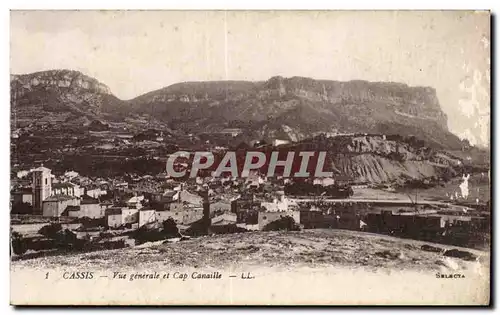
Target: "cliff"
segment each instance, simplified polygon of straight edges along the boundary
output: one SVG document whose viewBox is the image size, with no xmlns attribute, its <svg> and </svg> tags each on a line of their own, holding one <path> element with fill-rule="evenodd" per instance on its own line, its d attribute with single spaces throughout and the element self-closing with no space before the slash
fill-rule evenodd
<svg viewBox="0 0 500 315">
<path fill-rule="evenodd" d="M 357 81 L 339 82 L 298 77 L 286 78 L 277 76 L 265 81 L 252 82 L 246 81 L 219 81 L 178 83 L 165 88 L 147 93 L 129 101 L 122 101 L 115 97 L 107 86 L 77 71 L 65 70 L 51 70 L 31 74 L 11 76 L 11 102 L 13 120 L 16 125 L 30 124 L 35 121 L 70 122 L 80 118 L 121 121 L 135 117 L 148 122 L 156 121 L 181 132 L 198 134 L 217 132 L 227 128 L 240 128 L 248 138 L 281 139 L 299 141 L 322 133 L 331 134 L 371 133 L 376 134 L 415 136 L 433 147 L 460 149 L 463 143 L 447 129 L 447 118 L 441 109 L 434 89 L 430 87 L 411 87 L 402 83 Z"/>
<path fill-rule="evenodd" d="M 358 183 L 386 183 L 403 184 L 412 180 L 419 180 L 442 181 L 453 177 L 464 170 L 463 160 L 444 150 L 436 150 L 426 146 L 424 142 L 412 137 L 373 135 L 357 134 L 359 135 L 340 136 L 331 138 L 320 136 L 293 144 L 288 145 L 294 150 L 305 151 L 326 151 L 328 170 L 334 172 L 335 176 L 339 175 Z"/>
<path fill-rule="evenodd" d="M 175 127 L 195 131 L 216 131 L 229 127 L 243 128 L 256 137 L 282 137 L 295 141 L 307 138 L 320 133 L 336 134 L 357 132 L 414 135 L 436 146 L 455 148 L 461 147 L 460 140 L 448 131 L 446 115 L 442 111 L 434 89 L 430 87 L 411 87 L 402 83 L 357 81 L 342 82 L 321 80 L 299 77 L 286 78 L 274 77 L 264 82 L 230 81 L 200 82 L 179 83 L 141 96 L 131 101 L 133 107 L 137 111 L 152 114 L 170 123 Z"/>
<path fill-rule="evenodd" d="M 78 71 L 66 70 L 51 70 L 22 75 L 11 75 L 10 81 L 11 89 L 11 108 L 13 124 L 17 126 L 31 123 L 35 121 L 60 122 L 83 116 L 91 118 L 97 118 L 102 116 L 104 107 L 109 107 L 122 102 L 112 95 L 109 88 L 95 79 L 87 76 Z"/>
<path fill-rule="evenodd" d="M 438 151 L 428 148 L 420 141 L 410 138 L 405 138 L 397 136 L 388 137 L 382 136 L 358 136 L 334 140 L 329 148 L 332 155 L 332 162 L 335 168 L 342 174 L 354 179 L 359 182 L 382 183 L 392 182 L 401 183 L 413 179 L 419 180 L 432 178 L 436 179 L 443 178 L 450 178 L 456 175 L 463 165 L 461 160 L 443 151 Z"/>
<path fill-rule="evenodd" d="M 105 85 L 99 82 L 95 79 L 87 76 L 78 71 L 66 70 L 51 70 L 49 71 L 45 71 L 22 75 L 11 75 L 10 79 L 12 88 L 15 88 L 18 95 L 22 97 L 25 93 L 41 88 L 46 89 L 64 89 L 71 90 L 75 92 L 79 92 L 83 91 L 102 94 L 111 94 L 110 89 Z"/>
</svg>

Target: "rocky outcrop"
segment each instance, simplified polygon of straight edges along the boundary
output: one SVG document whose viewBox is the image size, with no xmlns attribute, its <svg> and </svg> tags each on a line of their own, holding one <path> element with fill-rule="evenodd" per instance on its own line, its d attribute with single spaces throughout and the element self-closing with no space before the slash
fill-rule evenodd
<svg viewBox="0 0 500 315">
<path fill-rule="evenodd" d="M 447 129 L 446 116 L 440 107 L 435 89 L 428 87 L 411 87 L 405 84 L 397 83 L 358 81 L 339 82 L 335 81 L 317 80 L 300 77 L 285 78 L 278 76 L 263 82 L 228 81 L 179 83 L 163 89 L 146 94 L 135 99 L 135 103 L 142 104 L 147 104 L 159 102 L 167 103 L 176 101 L 186 103 L 217 102 L 238 102 L 250 98 L 254 98 L 262 101 L 269 100 L 282 101 L 272 104 L 277 107 L 287 101 L 278 98 L 297 98 L 326 105 L 339 106 L 350 104 L 354 104 L 361 108 L 366 107 L 373 103 L 384 103 L 387 109 L 398 115 L 406 117 L 436 121 L 443 128 Z"/>
<path fill-rule="evenodd" d="M 42 88 L 47 89 L 81 91 L 102 94 L 111 94 L 110 88 L 95 79 L 87 76 L 78 71 L 66 70 L 49 70 L 51 71 L 46 71 L 23 75 L 10 75 L 11 87 L 19 94 L 16 96 L 21 96 L 28 92 Z"/>
<path fill-rule="evenodd" d="M 100 118 L 110 108 L 121 107 L 122 102 L 112 95 L 109 88 L 95 79 L 87 76 L 78 71 L 64 70 L 52 70 L 22 75 L 11 75 L 11 101 L 12 125 L 23 126 L 36 122 L 59 123 L 66 121 L 81 121 L 81 117 L 92 119 Z"/>
<path fill-rule="evenodd" d="M 321 133 L 354 133 L 358 132 L 412 135 L 438 146 L 458 148 L 461 144 L 458 138 L 449 132 L 447 126 L 447 117 L 441 109 L 434 89 L 430 87 L 411 87 L 405 84 L 388 82 L 351 81 L 345 82 L 318 80 L 300 77 L 285 78 L 277 76 L 263 82 L 227 81 L 179 83 L 141 96 L 131 101 L 135 110 L 159 117 L 168 122 L 174 122 L 180 129 L 199 130 L 215 130 L 227 127 L 228 122 L 252 122 L 253 130 L 248 130 L 259 135 L 273 137 L 277 134 L 283 134 L 283 128 L 289 128 L 288 134 L 299 135 L 299 140 Z"/>
<path fill-rule="evenodd" d="M 11 76 L 11 105 L 17 121 L 31 121 L 63 113 L 95 119 L 121 121 L 131 116 L 140 116 L 148 121 L 154 120 L 167 124 L 175 129 L 189 133 L 216 132 L 226 128 L 242 128 L 247 137 L 299 141 L 322 133 L 333 134 L 371 133 L 376 134 L 415 136 L 435 147 L 461 149 L 462 142 L 447 130 L 447 118 L 441 109 L 434 89 L 429 87 L 411 87 L 402 83 L 357 81 L 339 82 L 297 77 L 285 78 L 277 76 L 261 82 L 233 81 L 189 82 L 175 84 L 162 89 L 150 92 L 129 101 L 122 101 L 113 96 L 107 86 L 77 71 L 63 70 L 53 70 L 29 74 Z M 63 116 L 49 119 L 61 120 Z"/>
<path fill-rule="evenodd" d="M 295 77 L 287 79 L 280 77 L 273 77 L 265 83 L 265 87 L 270 90 L 281 96 L 290 95 L 301 97 L 317 102 L 322 102 L 328 104 L 366 104 L 379 102 L 383 102 L 388 108 L 396 113 L 404 116 L 437 121 L 442 128 L 447 129 L 447 117 L 441 109 L 437 97 L 435 89 L 430 87 L 411 87 L 406 84 L 387 82 L 350 81 L 346 82 L 315 80 L 309 78 Z"/>
<path fill-rule="evenodd" d="M 425 146 L 420 141 L 410 138 L 378 136 L 372 135 L 356 135 L 322 139 L 316 138 L 313 142 L 316 146 L 316 150 L 327 150 L 331 165 L 337 173 L 346 176 L 356 182 L 361 183 L 402 183 L 413 179 L 417 180 L 447 178 L 455 176 L 463 161 L 442 151 L 437 151 Z"/>
</svg>

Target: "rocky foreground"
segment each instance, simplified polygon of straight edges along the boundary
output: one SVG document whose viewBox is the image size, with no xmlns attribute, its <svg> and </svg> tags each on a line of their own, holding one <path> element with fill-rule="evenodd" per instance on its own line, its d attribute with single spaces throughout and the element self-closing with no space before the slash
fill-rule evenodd
<svg viewBox="0 0 500 315">
<path fill-rule="evenodd" d="M 64 255 L 13 261 L 11 265 L 11 302 L 15 304 L 143 304 L 161 305 L 170 304 L 225 304 L 304 304 L 429 304 L 438 305 L 489 304 L 489 252 L 480 251 L 360 232 L 337 230 L 307 230 L 298 232 L 252 232 L 199 238 L 173 243 L 147 243 L 127 249 Z M 448 257 L 450 248 L 469 254 L 459 257 Z M 56 296 L 50 292 L 67 292 Z M 49 286 L 52 290 L 39 290 Z"/>
<path fill-rule="evenodd" d="M 420 270 L 431 271 L 467 269 L 476 266 L 486 266 L 489 262 L 489 253 L 483 251 L 460 248 L 455 246 L 436 244 L 375 234 L 344 230 L 307 230 L 298 232 L 252 232 L 202 237 L 174 243 L 147 243 L 132 248 L 75 254 L 62 255 L 14 261 L 13 267 L 34 266 L 45 268 L 56 266 L 87 267 L 108 269 L 119 267 L 123 268 L 140 266 L 143 268 L 168 266 L 173 267 L 213 268 L 244 266 L 261 266 L 287 268 L 302 267 L 342 266 L 353 268 L 396 270 Z M 457 249 L 472 255 L 465 258 L 443 256 L 444 250 Z"/>
</svg>

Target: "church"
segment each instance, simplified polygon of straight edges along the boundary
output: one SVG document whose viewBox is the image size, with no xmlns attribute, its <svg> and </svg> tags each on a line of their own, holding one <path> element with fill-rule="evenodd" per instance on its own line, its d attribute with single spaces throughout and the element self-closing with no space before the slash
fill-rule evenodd
<svg viewBox="0 0 500 315">
<path fill-rule="evenodd" d="M 71 183 L 52 183 L 52 178 L 51 169 L 41 166 L 32 170 L 33 175 L 32 192 L 32 202 L 34 214 L 42 214 L 43 216 L 54 217 L 59 217 L 68 206 L 76 206 L 80 205 L 80 201 L 81 191 L 79 186 Z"/>
</svg>

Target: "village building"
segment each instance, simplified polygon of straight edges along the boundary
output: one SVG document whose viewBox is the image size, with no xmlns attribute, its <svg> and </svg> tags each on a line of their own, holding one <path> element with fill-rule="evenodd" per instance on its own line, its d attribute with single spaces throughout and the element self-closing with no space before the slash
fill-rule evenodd
<svg viewBox="0 0 500 315">
<path fill-rule="evenodd" d="M 26 170 L 20 170 L 22 171 L 18 171 L 16 174 L 17 178 L 21 179 L 22 178 L 27 177 L 30 173 L 30 171 Z"/>
<path fill-rule="evenodd" d="M 114 185 L 117 190 L 121 190 L 122 191 L 129 188 L 129 184 L 126 182 L 119 182 Z"/>
<path fill-rule="evenodd" d="M 166 221 L 167 219 L 171 218 L 178 224 L 190 224 L 194 222 L 203 218 L 203 209 L 202 207 L 184 204 L 178 203 L 172 203 L 169 211 L 156 211 L 157 220 L 160 222 Z"/>
<path fill-rule="evenodd" d="M 68 171 L 64 173 L 63 177 L 66 178 L 70 180 L 75 178 L 79 176 L 79 173 L 74 171 Z"/>
<path fill-rule="evenodd" d="M 170 203 L 174 201 L 174 196 L 178 193 L 175 191 L 167 190 L 169 191 L 166 191 L 162 194 L 160 200 L 158 201 L 166 203 Z"/>
<path fill-rule="evenodd" d="M 242 129 L 238 128 L 226 128 L 222 130 L 218 133 L 225 135 L 232 136 L 230 137 L 235 137 L 239 135 L 243 132 Z"/>
<path fill-rule="evenodd" d="M 123 225 L 122 212 L 122 208 L 120 207 L 111 207 L 107 209 L 106 209 L 105 213 L 107 226 L 110 228 L 117 228 Z"/>
<path fill-rule="evenodd" d="M 44 217 L 60 217 L 65 210 L 69 206 L 80 206 L 80 199 L 73 196 L 61 195 L 58 196 L 51 196 L 45 199 L 42 203 L 42 213 Z"/>
<path fill-rule="evenodd" d="M 294 201 L 282 195 L 280 200 L 276 199 L 273 200 L 273 202 L 263 202 L 262 201 L 261 206 L 267 210 L 265 211 L 274 212 L 279 212 L 291 210 L 297 207 L 297 203 Z"/>
<path fill-rule="evenodd" d="M 315 185 L 328 186 L 333 185 L 335 184 L 335 180 L 333 178 L 329 177 L 324 177 L 326 178 L 316 178 L 313 180 L 313 184 Z"/>
<path fill-rule="evenodd" d="M 117 228 L 126 225 L 130 225 L 137 224 L 139 220 L 139 209 L 132 209 L 125 207 L 110 207 L 105 210 L 106 221 L 109 228 Z"/>
<path fill-rule="evenodd" d="M 262 185 L 267 181 L 265 177 L 260 176 L 258 173 L 254 172 L 250 172 L 248 176 L 245 181 L 245 186 L 248 188 L 258 188 Z"/>
<path fill-rule="evenodd" d="M 99 199 L 101 196 L 106 195 L 107 195 L 107 191 L 105 189 L 101 189 L 101 187 L 89 186 L 91 187 L 85 187 L 85 195 L 86 195 L 92 198 Z"/>
<path fill-rule="evenodd" d="M 33 204 L 33 195 L 32 188 L 21 188 L 11 193 L 13 201 L 14 204 L 23 203 L 27 203 L 31 205 Z"/>
<path fill-rule="evenodd" d="M 61 216 L 66 216 L 74 218 L 78 218 L 79 216 L 80 210 L 80 206 L 75 206 L 69 205 L 71 206 L 67 206 L 65 210 L 61 213 Z"/>
<path fill-rule="evenodd" d="M 185 204 L 181 202 L 174 202 L 169 204 L 169 211 L 173 212 L 177 212 L 184 211 L 184 208 L 187 208 L 187 204 Z"/>
<path fill-rule="evenodd" d="M 156 210 L 152 209 L 141 209 L 139 212 L 139 222 L 138 220 L 139 227 L 152 223 L 157 222 L 156 214 Z"/>
<path fill-rule="evenodd" d="M 211 225 L 221 225 L 236 224 L 237 220 L 237 215 L 234 213 L 223 213 L 223 214 L 216 216 L 215 217 L 211 219 Z"/>
<path fill-rule="evenodd" d="M 189 204 L 202 206 L 200 205 L 202 205 L 203 198 L 201 196 L 188 192 L 190 191 L 183 190 L 179 190 L 173 197 L 172 199 L 181 202 L 185 202 Z"/>
<path fill-rule="evenodd" d="M 93 219 L 101 218 L 105 216 L 105 211 L 111 204 L 100 204 L 98 200 L 89 197 L 85 197 L 80 200 L 80 205 L 75 207 L 68 210 L 67 215 L 71 217 L 76 217 L 81 218 L 85 217 Z"/>
<path fill-rule="evenodd" d="M 210 204 L 210 213 L 220 213 L 231 212 L 232 208 L 232 205 L 230 201 L 222 200 L 215 202 Z"/>
<path fill-rule="evenodd" d="M 309 209 L 305 210 L 300 210 L 300 222 L 303 227 L 307 229 L 312 228 L 341 228 L 343 227 L 339 224 L 340 216 L 335 214 L 331 214 L 326 211 L 325 212 L 318 208 L 313 206 Z"/>
<path fill-rule="evenodd" d="M 129 224 L 138 223 L 138 219 L 139 215 L 138 213 L 139 211 L 138 209 L 124 208 L 122 210 L 122 216 L 123 224 Z"/>
<path fill-rule="evenodd" d="M 144 196 L 135 196 L 126 201 L 127 207 L 129 207 L 131 209 L 140 209 L 143 207 L 142 202 L 144 200 Z"/>
<path fill-rule="evenodd" d="M 288 144 L 291 142 L 288 140 L 274 139 L 272 143 L 274 147 L 278 146 Z"/>
<path fill-rule="evenodd" d="M 53 183 L 51 187 L 51 194 L 52 196 L 63 195 L 69 196 L 80 197 L 81 193 L 80 186 L 77 185 L 72 183 L 66 182 L 62 182 L 64 183 Z"/>
</svg>

